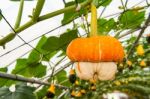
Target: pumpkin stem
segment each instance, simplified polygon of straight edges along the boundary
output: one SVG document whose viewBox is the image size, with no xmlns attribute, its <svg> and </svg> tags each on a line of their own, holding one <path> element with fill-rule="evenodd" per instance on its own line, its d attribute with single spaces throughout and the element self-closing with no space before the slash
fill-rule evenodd
<svg viewBox="0 0 150 99">
<path fill-rule="evenodd" d="M 96 7 L 92 2 L 91 5 L 91 31 L 90 36 L 97 36 L 97 11 Z"/>
</svg>

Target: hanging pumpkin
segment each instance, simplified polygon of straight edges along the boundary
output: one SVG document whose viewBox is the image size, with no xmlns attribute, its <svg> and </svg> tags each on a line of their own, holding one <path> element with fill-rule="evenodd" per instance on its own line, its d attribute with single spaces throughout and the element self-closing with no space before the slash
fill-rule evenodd
<svg viewBox="0 0 150 99">
<path fill-rule="evenodd" d="M 72 41 L 68 46 L 67 48 L 67 52 L 66 52 L 71 61 L 73 61 L 76 63 L 74 64 L 77 75 L 80 79 L 87 80 L 93 79 L 106 80 L 110 80 L 114 78 L 117 71 L 117 66 L 115 62 L 120 62 L 123 60 L 124 54 L 123 47 L 122 47 L 120 42 L 117 39 L 110 36 L 97 36 L 97 17 L 96 8 L 92 3 L 91 6 L 91 30 L 90 37 L 88 38 L 77 38 L 73 40 Z"/>
<path fill-rule="evenodd" d="M 93 78 L 95 79 L 104 80 L 110 80 L 114 78 L 117 71 L 117 66 L 115 62 L 120 62 L 123 60 L 124 54 L 123 48 L 118 40 L 110 36 L 93 36 L 95 37 L 83 38 L 78 38 L 72 41 L 69 45 L 67 49 L 67 54 L 70 59 L 76 63 L 74 64 L 76 72 L 79 78 L 85 80 L 89 80 Z"/>
</svg>

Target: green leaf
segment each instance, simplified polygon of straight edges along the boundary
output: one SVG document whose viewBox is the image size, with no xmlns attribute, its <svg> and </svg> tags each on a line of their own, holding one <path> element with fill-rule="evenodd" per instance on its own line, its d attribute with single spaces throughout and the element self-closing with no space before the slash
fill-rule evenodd
<svg viewBox="0 0 150 99">
<path fill-rule="evenodd" d="M 16 81 L 6 79 L 2 78 L 0 78 L 0 87 L 7 86 L 11 86 L 11 85 L 16 83 Z"/>
<path fill-rule="evenodd" d="M 56 80 L 57 78 L 58 83 L 63 81 L 68 77 L 66 76 L 67 74 L 65 70 L 63 70 L 56 75 Z"/>
<path fill-rule="evenodd" d="M 32 64 L 28 64 L 27 59 L 18 59 L 17 62 L 15 69 L 11 72 L 14 74 L 18 74 L 28 77 L 41 77 L 45 75 L 46 73 L 46 66 L 41 64 L 42 63 Z"/>
<path fill-rule="evenodd" d="M 37 95 L 37 99 L 43 99 L 43 96 L 44 98 L 46 94 L 49 87 L 47 86 L 43 86 L 45 87 L 41 87 L 43 88 L 41 89 L 37 92 L 36 93 Z"/>
<path fill-rule="evenodd" d="M 102 6 L 106 7 L 107 6 L 113 1 L 111 0 L 99 0 L 99 5 Z"/>
<path fill-rule="evenodd" d="M 0 72 L 7 72 L 8 68 L 6 67 L 2 67 L 4 68 L 0 68 Z"/>
<path fill-rule="evenodd" d="M 104 34 L 106 34 L 112 30 L 112 29 L 116 29 L 117 27 L 117 25 L 114 19 L 112 18 L 108 20 L 106 19 L 98 19 L 98 33 L 106 35 Z"/>
<path fill-rule="evenodd" d="M 22 84 L 17 85 L 15 86 L 16 90 L 13 92 L 12 93 L 9 89 L 9 87 L 4 87 L 0 88 L 0 95 L 1 99 L 36 99 L 36 97 L 34 93 L 32 92 L 36 89 L 35 88 L 27 86 L 28 85 Z"/>
<path fill-rule="evenodd" d="M 70 31 L 63 33 L 65 34 L 60 35 L 60 37 L 49 37 L 45 44 L 44 44 L 42 48 L 45 50 L 46 50 L 50 53 L 54 52 L 54 51 L 63 49 L 65 52 L 66 48 L 70 42 L 74 39 L 78 37 L 77 34 L 77 30 L 70 30 Z"/>
<path fill-rule="evenodd" d="M 49 37 L 46 42 L 43 46 L 42 48 L 45 50 L 50 51 L 48 52 L 52 52 L 58 49 L 59 49 L 59 38 L 54 36 L 50 37 Z"/>
<path fill-rule="evenodd" d="M 30 54 L 28 58 L 28 63 L 31 64 L 36 64 L 40 62 L 41 60 L 48 61 L 49 61 L 49 59 L 57 53 L 57 51 L 54 53 L 50 53 L 47 51 L 42 49 L 43 44 L 44 45 L 48 38 L 44 36 L 43 36 L 38 43 L 36 47 L 37 48 L 33 50 Z"/>
<path fill-rule="evenodd" d="M 41 49 L 42 44 L 43 45 L 46 42 L 47 39 L 47 37 L 44 36 L 40 40 L 35 48 L 36 48 L 36 50 L 34 48 L 33 51 L 30 54 L 28 58 L 28 63 L 35 63 L 35 64 L 39 62 L 39 60 L 41 60 L 41 56 L 42 56 L 42 54 L 45 54 L 46 52 L 46 51 Z M 39 50 L 37 51 L 37 50 Z M 40 51 L 38 52 L 38 51 Z M 39 53 L 40 52 L 40 53 Z"/>
<path fill-rule="evenodd" d="M 62 71 L 58 73 L 55 77 L 55 78 L 57 82 L 57 83 L 61 83 L 61 85 L 68 86 L 70 86 L 70 84 L 68 80 L 67 74 L 65 70 L 62 70 Z"/>
<path fill-rule="evenodd" d="M 61 46 L 63 50 L 66 51 L 66 49 L 69 43 L 74 39 L 78 37 L 77 32 L 77 30 L 71 30 L 61 35 L 60 36 L 59 40 L 60 48 Z"/>
<path fill-rule="evenodd" d="M 119 19 L 119 24 L 122 29 L 134 29 L 141 26 L 142 23 L 145 19 L 145 11 L 140 12 L 131 10 L 130 10 L 128 11 L 127 11 L 123 13 L 120 15 L 118 21 Z"/>
<path fill-rule="evenodd" d="M 65 12 L 64 15 L 64 17 L 62 21 L 62 24 L 65 24 L 69 23 L 81 15 L 86 13 L 87 11 L 87 9 L 85 8 L 81 8 L 80 11 L 77 11 L 73 10 L 69 12 Z M 73 1 L 66 3 L 65 6 L 66 7 L 70 6 L 75 5 L 75 2 Z M 80 3 L 86 0 L 78 0 L 79 2 Z"/>
<path fill-rule="evenodd" d="M 54 51 L 52 52 L 48 52 L 48 53 L 44 55 L 46 56 L 41 59 L 44 61 L 50 61 L 47 59 L 51 59 L 54 55 L 56 55 L 58 51 Z M 46 58 L 45 59 L 45 57 L 46 57 Z"/>
</svg>

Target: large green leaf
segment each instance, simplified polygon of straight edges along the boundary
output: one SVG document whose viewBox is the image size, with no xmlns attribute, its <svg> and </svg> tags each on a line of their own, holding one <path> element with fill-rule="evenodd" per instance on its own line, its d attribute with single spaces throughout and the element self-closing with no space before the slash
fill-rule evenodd
<svg viewBox="0 0 150 99">
<path fill-rule="evenodd" d="M 118 22 L 121 28 L 124 29 L 133 29 L 141 26 L 141 25 L 145 18 L 145 11 L 139 12 L 135 10 L 136 11 L 130 10 L 128 11 L 127 11 L 123 13 L 119 16 L 119 20 L 118 21 L 120 22 Z"/>
<path fill-rule="evenodd" d="M 98 33 L 102 34 L 106 34 L 112 30 L 112 29 L 116 29 L 117 27 L 117 25 L 114 19 L 110 18 L 112 19 L 106 20 L 108 19 L 98 19 Z"/>
<path fill-rule="evenodd" d="M 61 37 L 49 37 L 45 44 L 44 44 L 42 48 L 45 50 L 49 51 L 49 53 L 51 53 L 57 50 L 63 49 L 65 52 L 66 48 L 70 42 L 74 39 L 78 37 L 77 34 L 77 30 L 71 30 L 61 35 L 59 36 Z"/>
<path fill-rule="evenodd" d="M 54 36 L 51 37 L 50 36 L 44 45 L 43 44 L 43 49 L 48 51 L 51 52 L 55 51 L 55 50 L 59 49 L 59 38 Z"/>
<path fill-rule="evenodd" d="M 61 35 L 60 34 L 59 42 L 59 46 L 62 47 L 63 50 L 66 51 L 66 49 L 69 43 L 74 39 L 78 37 L 77 34 L 77 30 L 72 30 L 70 31 L 69 31 Z"/>
<path fill-rule="evenodd" d="M 30 54 L 28 58 L 28 63 L 31 64 L 36 64 L 40 62 L 40 60 L 49 61 L 50 58 L 57 53 L 57 51 L 54 53 L 49 53 L 49 51 L 43 50 L 42 47 L 45 43 L 47 41 L 47 37 L 43 36 L 38 43 L 35 50 L 34 48 L 33 50 Z"/>
<path fill-rule="evenodd" d="M 33 64 L 29 64 L 27 61 L 27 59 L 18 59 L 17 62 L 15 69 L 11 72 L 14 74 L 18 74 L 28 77 L 41 77 L 45 75 L 46 73 L 46 66 L 41 64 L 42 63 Z"/>
<path fill-rule="evenodd" d="M 34 93 L 32 92 L 36 89 L 35 88 L 27 86 L 26 84 L 21 84 L 23 83 L 20 84 L 15 86 L 16 90 L 13 92 L 12 93 L 9 89 L 9 87 L 4 87 L 0 88 L 0 99 L 36 99 L 36 97 Z"/>
</svg>

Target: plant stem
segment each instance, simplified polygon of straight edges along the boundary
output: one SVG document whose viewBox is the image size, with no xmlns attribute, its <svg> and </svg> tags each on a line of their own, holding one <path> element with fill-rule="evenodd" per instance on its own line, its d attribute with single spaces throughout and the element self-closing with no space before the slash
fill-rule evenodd
<svg viewBox="0 0 150 99">
<path fill-rule="evenodd" d="M 67 7 L 63 9 L 61 9 L 51 13 L 49 13 L 40 17 L 39 18 L 38 20 L 40 21 L 51 18 L 52 17 L 56 16 L 60 14 L 72 11 L 76 9 L 76 5 L 72 5 L 72 6 Z M 88 5 L 92 0 L 88 0 L 82 3 L 80 3 L 80 4 L 82 8 Z"/>
<path fill-rule="evenodd" d="M 14 28 L 15 29 L 19 27 L 21 22 L 22 12 L 23 12 L 24 0 L 21 0 L 20 3 L 20 5 L 17 18 L 16 21 Z"/>
<path fill-rule="evenodd" d="M 22 31 L 35 24 L 39 22 L 53 17 L 61 14 L 67 12 L 74 10 L 75 10 L 76 6 L 74 5 L 72 6 L 70 6 L 60 10 L 49 13 L 45 15 L 39 17 L 35 23 L 33 20 L 31 20 L 29 21 L 20 27 L 16 29 L 15 28 L 16 33 L 20 33 Z M 5 38 L 0 39 L 0 46 L 3 46 L 7 43 L 15 38 L 16 34 L 12 33 L 9 34 L 4 37 Z M 88 5 L 92 0 L 88 0 L 80 4 L 82 8 L 83 7 L 84 7 Z M 65 25 L 64 23 L 63 25 Z"/>
<path fill-rule="evenodd" d="M 97 34 L 97 11 L 96 7 L 92 2 L 91 4 L 91 29 L 90 36 L 96 36 Z"/>
<path fill-rule="evenodd" d="M 39 16 L 41 12 L 45 2 L 45 0 L 38 0 L 35 10 L 33 10 L 33 17 L 32 18 L 34 22 L 38 21 Z"/>
</svg>

